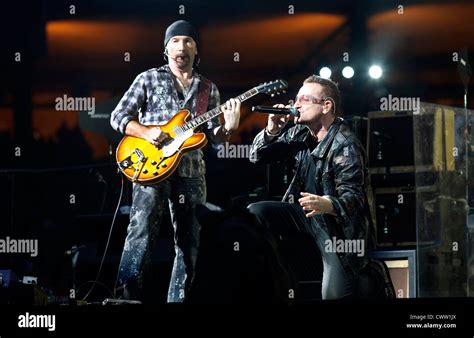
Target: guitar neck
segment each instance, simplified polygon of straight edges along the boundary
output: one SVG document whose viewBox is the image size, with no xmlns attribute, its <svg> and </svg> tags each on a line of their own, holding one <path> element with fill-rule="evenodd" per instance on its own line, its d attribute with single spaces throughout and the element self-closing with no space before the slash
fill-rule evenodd
<svg viewBox="0 0 474 338">
<path fill-rule="evenodd" d="M 185 123 L 181 128 L 184 131 L 195 128 L 203 124 L 222 113 L 220 109 L 225 104 L 223 104 L 193 119 Z M 238 96 L 237 97 L 241 102 L 245 101 L 254 96 L 260 92 L 255 88 L 253 88 Z"/>
</svg>

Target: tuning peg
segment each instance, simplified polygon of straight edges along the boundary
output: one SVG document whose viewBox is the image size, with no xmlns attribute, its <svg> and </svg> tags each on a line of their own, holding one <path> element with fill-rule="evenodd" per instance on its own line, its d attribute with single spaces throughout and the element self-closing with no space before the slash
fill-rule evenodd
<svg viewBox="0 0 474 338">
<path fill-rule="evenodd" d="M 273 93 L 272 92 L 271 97 L 274 97 L 276 95 Z"/>
</svg>

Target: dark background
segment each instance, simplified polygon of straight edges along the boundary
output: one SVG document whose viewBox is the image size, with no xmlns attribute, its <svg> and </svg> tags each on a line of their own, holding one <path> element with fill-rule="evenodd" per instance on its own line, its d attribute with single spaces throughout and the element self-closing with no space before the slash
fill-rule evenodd
<svg viewBox="0 0 474 338">
<path fill-rule="evenodd" d="M 250 112 L 252 105 L 283 103 L 294 97 L 304 79 L 324 66 L 329 66 L 342 91 L 344 116 L 351 122 L 354 116 L 367 117 L 367 112 L 380 110 L 380 97 L 389 96 L 419 97 L 423 101 L 462 107 L 464 90 L 452 54 L 474 46 L 474 4 L 470 1 L 300 1 L 152 1 L 67 1 L 10 1 L 3 5 L 1 22 L 0 137 L 2 152 L 0 159 L 0 235 L 15 238 L 38 238 L 40 255 L 36 258 L 18 255 L 0 256 L 0 268 L 13 269 L 17 274 L 38 276 L 41 284 L 64 296 L 71 285 L 69 259 L 63 253 L 73 245 L 87 245 L 80 257 L 77 276 L 80 283 L 94 278 L 119 196 L 121 180 L 115 169 L 114 152 L 120 136 L 111 129 L 107 118 L 91 118 L 84 112 L 55 110 L 55 98 L 65 95 L 72 97 L 95 97 L 97 114 L 109 114 L 138 73 L 162 65 L 163 39 L 165 28 L 174 20 L 185 19 L 195 24 L 201 32 L 201 62 L 198 71 L 217 84 L 223 101 L 239 94 L 262 82 L 282 78 L 290 82 L 288 93 L 278 98 L 258 96 L 243 104 L 241 126 L 231 143 L 250 144 L 256 133 L 264 127 L 266 116 Z M 251 165 L 247 159 L 216 159 L 215 149 L 207 147 L 208 201 L 225 209 L 249 201 L 249 193 L 255 192 L 254 198 L 278 198 L 284 190 L 283 176 L 289 171 L 282 165 L 271 167 Z M 166 222 L 162 228 L 154 259 L 157 266 L 156 298 L 163 301 L 172 258 L 171 227 Z M 118 217 L 103 275 L 107 286 L 112 288 L 128 219 L 125 208 Z M 380 64 L 384 72 L 382 78 L 374 80 L 367 76 L 368 65 Z M 342 78 L 341 71 L 346 64 L 353 66 L 356 73 L 352 79 Z M 125 182 L 122 206 L 131 205 L 130 183 Z M 21 62 L 15 62 L 15 52 L 21 52 Z M 474 99 L 470 94 L 467 107 L 473 107 Z M 124 53 L 130 53 L 130 62 L 124 62 Z M 344 52 L 349 53 L 349 62 L 343 62 Z M 364 139 L 366 134 L 362 125 L 359 136 Z M 75 204 L 70 203 L 71 194 L 75 195 Z M 15 156 L 18 146 L 22 156 Z M 72 4 L 76 14 L 70 14 Z M 239 53 L 238 63 L 233 53 Z"/>
</svg>

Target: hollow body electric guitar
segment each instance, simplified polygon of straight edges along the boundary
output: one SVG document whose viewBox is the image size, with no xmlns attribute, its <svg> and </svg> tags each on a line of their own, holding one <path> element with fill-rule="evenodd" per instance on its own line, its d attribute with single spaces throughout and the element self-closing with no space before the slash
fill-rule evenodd
<svg viewBox="0 0 474 338">
<path fill-rule="evenodd" d="M 191 114 L 189 110 L 181 110 L 175 115 L 165 124 L 158 127 L 166 134 L 166 138 L 158 147 L 143 139 L 130 136 L 125 136 L 119 144 L 116 153 L 116 160 L 119 168 L 124 175 L 132 182 L 148 185 L 159 183 L 171 175 L 178 166 L 184 153 L 204 147 L 208 143 L 205 134 L 201 132 L 193 132 L 196 128 L 217 116 L 221 113 L 220 108 L 222 105 L 190 120 Z M 264 93 L 272 95 L 279 94 L 287 89 L 287 84 L 283 79 L 270 82 L 266 82 L 236 97 L 242 102 L 260 93 Z"/>
</svg>

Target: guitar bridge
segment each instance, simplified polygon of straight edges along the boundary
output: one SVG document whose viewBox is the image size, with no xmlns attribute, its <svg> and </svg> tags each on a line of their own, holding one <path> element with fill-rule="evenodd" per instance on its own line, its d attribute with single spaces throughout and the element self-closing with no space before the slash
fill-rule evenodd
<svg viewBox="0 0 474 338">
<path fill-rule="evenodd" d="M 118 163 L 119 167 L 123 169 L 126 169 L 132 166 L 137 163 L 144 162 L 146 161 L 146 159 L 143 153 L 140 149 L 136 148 L 135 148 L 131 155 Z M 137 161 L 132 161 L 132 156 L 134 153 L 137 157 Z"/>
<path fill-rule="evenodd" d="M 124 170 L 128 168 L 133 168 L 134 165 L 136 165 L 134 169 L 134 174 L 132 180 L 132 181 L 136 181 L 139 173 L 143 167 L 143 164 L 141 167 L 140 164 L 146 162 L 146 159 L 143 152 L 139 149 L 135 148 L 130 156 L 119 162 L 118 164 L 121 169 Z M 135 154 L 137 157 L 137 161 L 132 161 L 132 156 Z"/>
</svg>

